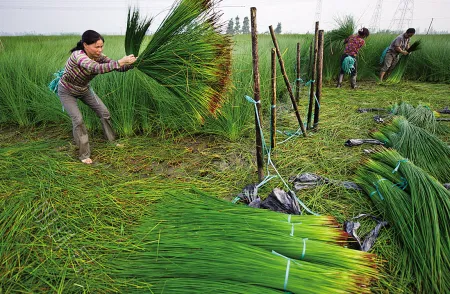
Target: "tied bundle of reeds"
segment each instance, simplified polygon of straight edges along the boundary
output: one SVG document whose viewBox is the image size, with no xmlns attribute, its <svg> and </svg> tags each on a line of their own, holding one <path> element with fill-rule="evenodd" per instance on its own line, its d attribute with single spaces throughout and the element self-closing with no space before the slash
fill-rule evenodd
<svg viewBox="0 0 450 294">
<path fill-rule="evenodd" d="M 440 134 L 444 135 L 450 133 L 450 128 L 438 122 L 436 118 L 436 112 L 432 111 L 429 107 L 423 105 L 419 105 L 415 107 L 405 102 L 403 102 L 398 105 L 396 105 L 391 109 L 391 113 L 395 115 L 399 115 L 404 117 L 411 123 L 415 125 L 424 129 L 433 134 Z"/>
<path fill-rule="evenodd" d="M 404 118 L 399 116 L 394 118 L 391 123 L 383 127 L 379 130 L 371 133 L 372 137 L 384 143 L 385 146 L 395 148 L 401 155 L 410 160 L 419 167 L 424 169 L 443 183 L 450 181 L 450 149 L 448 145 L 441 140 L 435 135 L 422 128 L 415 125 Z"/>
<path fill-rule="evenodd" d="M 221 105 L 224 99 L 224 94 L 227 89 L 231 67 L 231 41 L 229 36 L 221 33 L 221 25 L 219 21 L 220 14 L 214 8 L 218 1 L 212 0 L 199 1 L 195 0 L 181 0 L 176 2 L 153 36 L 146 48 L 139 55 L 135 67 L 159 84 L 167 88 L 173 94 L 172 98 L 181 101 L 189 106 L 195 117 L 202 121 L 205 116 L 216 111 Z M 148 20 L 139 21 L 139 13 L 135 10 L 132 16 L 128 18 L 127 33 L 126 39 L 128 43 L 125 47 L 132 49 L 136 56 L 142 40 L 142 31 L 147 28 Z"/>
<path fill-rule="evenodd" d="M 405 277 L 412 274 L 412 289 L 417 293 L 448 293 L 450 289 L 450 244 L 449 240 L 450 232 L 450 193 L 434 178 L 393 150 L 385 150 L 374 153 L 372 159 L 367 161 L 357 172 L 357 181 L 373 201 L 383 216 L 393 228 L 398 239 L 402 246 L 402 252 L 407 258 L 399 257 L 398 261 Z"/>
<path fill-rule="evenodd" d="M 292 293 L 336 293 L 369 292 L 367 286 L 376 275 L 374 266 L 373 255 L 339 246 L 343 241 L 344 234 L 330 217 L 304 216 L 293 216 L 237 205 L 212 198 L 211 196 L 176 191 L 163 198 L 152 207 L 152 211 L 135 234 L 140 249 L 125 255 L 116 256 L 110 265 L 112 277 L 134 277 L 137 284 L 152 283 L 151 291 L 155 292 L 168 291 L 172 293 L 282 293 L 288 291 Z M 134 289 L 123 289 L 128 293 Z M 233 285 L 230 289 L 227 284 Z"/>
</svg>

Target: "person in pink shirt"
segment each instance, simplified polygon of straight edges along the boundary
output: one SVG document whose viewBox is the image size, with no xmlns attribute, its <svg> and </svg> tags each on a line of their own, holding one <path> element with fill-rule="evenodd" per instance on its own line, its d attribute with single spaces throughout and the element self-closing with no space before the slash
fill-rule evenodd
<svg viewBox="0 0 450 294">
<path fill-rule="evenodd" d="M 110 120 L 110 114 L 107 108 L 101 100 L 95 93 L 90 86 L 90 82 L 96 75 L 114 71 L 126 71 L 132 68 L 132 64 L 136 61 L 136 57 L 132 55 L 125 56 L 119 60 L 112 60 L 103 54 L 104 39 L 98 32 L 91 30 L 87 30 L 82 35 L 81 39 L 74 48 L 70 50 L 71 54 L 67 61 L 62 75 L 58 83 L 57 92 L 64 109 L 70 115 L 72 122 L 74 139 L 79 149 L 79 158 L 84 164 L 92 164 L 91 155 L 87 131 L 80 111 L 76 100 L 80 100 L 91 108 L 96 114 L 100 118 L 105 136 L 110 141 L 115 140 L 115 135 Z"/>
<path fill-rule="evenodd" d="M 351 78 L 350 80 L 352 88 L 356 88 L 357 64 L 356 58 L 360 49 L 366 44 L 364 39 L 368 37 L 370 33 L 367 28 L 363 28 L 358 31 L 358 33 L 350 36 L 344 41 L 345 47 L 344 52 L 340 60 L 341 67 L 340 72 L 338 78 L 337 87 L 339 88 L 341 87 L 345 72 L 342 66 L 345 60 L 346 62 L 350 61 L 353 63 L 353 67 L 350 68 L 350 73 Z"/>
</svg>

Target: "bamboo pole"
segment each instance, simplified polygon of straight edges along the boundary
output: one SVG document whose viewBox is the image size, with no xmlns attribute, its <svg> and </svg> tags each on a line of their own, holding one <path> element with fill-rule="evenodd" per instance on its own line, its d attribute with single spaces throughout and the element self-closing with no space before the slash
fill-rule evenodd
<svg viewBox="0 0 450 294">
<path fill-rule="evenodd" d="M 304 126 L 300 116 L 295 98 L 288 78 L 287 75 L 285 67 L 278 44 L 274 31 L 272 26 L 269 26 L 269 28 L 276 51 L 278 58 L 282 74 L 289 94 L 295 113 L 296 116 L 301 129 L 304 136 L 305 138 L 307 135 L 305 126 Z"/>
<path fill-rule="evenodd" d="M 257 110 L 255 114 L 255 120 L 256 142 L 256 153 L 257 161 L 258 177 L 259 181 L 262 181 L 264 177 L 264 173 L 263 168 L 264 164 L 263 160 L 262 139 L 261 132 L 262 130 L 260 94 L 260 78 L 259 67 L 258 44 L 257 30 L 256 11 L 256 7 L 251 7 L 251 24 L 252 46 L 253 73 L 254 87 L 254 100 L 257 102 L 256 105 Z M 257 121 L 259 116 L 259 122 Z"/>
<path fill-rule="evenodd" d="M 313 64 L 311 74 L 311 79 L 312 81 L 310 85 L 310 95 L 307 118 L 307 128 L 309 129 L 311 128 L 312 112 L 313 108 L 315 91 L 314 92 L 315 87 L 316 71 L 317 67 L 318 45 L 318 40 L 319 22 L 317 21 L 315 25 L 314 49 L 313 58 Z"/>
<path fill-rule="evenodd" d="M 320 106 L 322 93 L 323 71 L 323 63 L 324 41 L 324 32 L 323 30 L 319 30 L 318 45 L 318 57 L 317 70 L 316 93 L 316 97 L 314 113 L 314 124 L 313 128 L 316 129 L 318 128 L 319 119 L 320 111 Z"/>
<path fill-rule="evenodd" d="M 277 75 L 276 70 L 276 52 L 274 48 L 272 48 L 271 53 L 271 90 L 272 97 L 271 116 L 271 150 L 275 149 L 276 143 L 276 105 L 277 101 L 276 84 L 276 79 Z"/>
<path fill-rule="evenodd" d="M 300 43 L 297 43 L 297 58 L 296 69 L 297 73 L 296 78 L 296 91 L 295 95 L 297 103 L 299 102 L 300 98 L 300 79 L 301 75 L 300 68 L 301 50 Z"/>
</svg>

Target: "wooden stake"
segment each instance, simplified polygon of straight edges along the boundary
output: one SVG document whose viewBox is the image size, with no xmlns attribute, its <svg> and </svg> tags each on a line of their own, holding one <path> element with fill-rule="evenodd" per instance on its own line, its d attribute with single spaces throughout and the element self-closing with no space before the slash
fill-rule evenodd
<svg viewBox="0 0 450 294">
<path fill-rule="evenodd" d="M 271 74 L 271 91 L 272 96 L 271 115 L 271 150 L 275 149 L 276 143 L 276 105 L 277 101 L 276 84 L 276 79 L 277 75 L 276 70 L 276 52 L 274 48 L 272 48 L 271 53 L 271 69 L 272 67 Z"/>
<path fill-rule="evenodd" d="M 313 58 L 313 64 L 311 74 L 311 80 L 314 82 L 311 82 L 310 87 L 310 96 L 308 109 L 307 120 L 307 128 L 309 129 L 311 128 L 312 112 L 314 102 L 315 88 L 316 71 L 317 67 L 318 45 L 318 40 L 319 22 L 317 21 L 315 25 L 314 49 Z"/>
<path fill-rule="evenodd" d="M 312 72 L 313 58 L 313 43 L 315 42 L 311 42 L 309 50 L 309 69 L 308 67 L 309 72 Z"/>
<path fill-rule="evenodd" d="M 297 73 L 296 78 L 296 93 L 295 95 L 297 103 L 299 102 L 300 98 L 300 79 L 301 75 L 300 66 L 301 50 L 300 43 L 297 43 L 297 58 L 296 69 Z"/>
<path fill-rule="evenodd" d="M 252 45 L 253 74 L 254 86 L 254 95 L 253 99 L 258 103 L 256 105 L 257 111 L 255 114 L 255 120 L 256 142 L 256 154 L 257 160 L 258 178 L 260 182 L 264 179 L 264 175 L 263 166 L 264 166 L 262 144 L 262 138 L 261 134 L 262 126 L 262 122 L 260 96 L 260 78 L 259 67 L 258 44 L 257 30 L 256 13 L 256 7 L 251 7 L 251 23 Z M 258 121 L 258 116 L 259 118 L 259 124 Z"/>
<path fill-rule="evenodd" d="M 320 106 L 322 93 L 323 71 L 323 63 L 324 41 L 324 31 L 319 29 L 318 51 L 317 77 L 316 86 L 316 97 L 314 113 L 314 124 L 313 128 L 316 129 L 318 128 L 319 119 L 320 111 Z"/>
<path fill-rule="evenodd" d="M 300 127 L 305 138 L 307 136 L 306 131 L 306 129 L 302 122 L 301 117 L 299 113 L 296 101 L 288 78 L 287 75 L 284 64 L 275 34 L 272 26 L 269 26 L 269 28 L 276 51 L 278 58 L 281 70 L 290 98 Z"/>
</svg>

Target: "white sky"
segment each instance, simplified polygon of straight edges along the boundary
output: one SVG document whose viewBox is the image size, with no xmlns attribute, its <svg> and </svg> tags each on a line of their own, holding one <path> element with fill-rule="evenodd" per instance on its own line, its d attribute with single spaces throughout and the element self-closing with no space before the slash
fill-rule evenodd
<svg viewBox="0 0 450 294">
<path fill-rule="evenodd" d="M 81 33 L 88 29 L 93 29 L 102 34 L 124 34 L 125 31 L 128 5 L 139 7 L 142 15 L 157 16 L 149 30 L 154 31 L 172 4 L 172 0 L 66 0 L 0 0 L 0 34 L 16 34 L 27 33 L 42 34 Z M 238 15 L 242 21 L 244 17 L 250 15 L 250 7 L 257 7 L 258 32 L 267 32 L 269 24 L 275 26 L 281 21 L 283 32 L 304 33 L 313 31 L 316 12 L 317 0 L 223 0 L 219 7 L 223 13 L 224 23 Z M 370 27 L 377 0 L 322 0 L 321 29 L 329 30 L 336 27 L 335 19 L 348 15 L 352 15 L 358 23 L 358 27 L 365 26 Z M 426 32 L 433 18 L 432 28 L 437 31 L 450 31 L 450 0 L 415 0 L 412 21 L 410 25 L 422 32 Z M 380 29 L 389 29 L 392 20 L 401 0 L 383 0 Z"/>
</svg>

